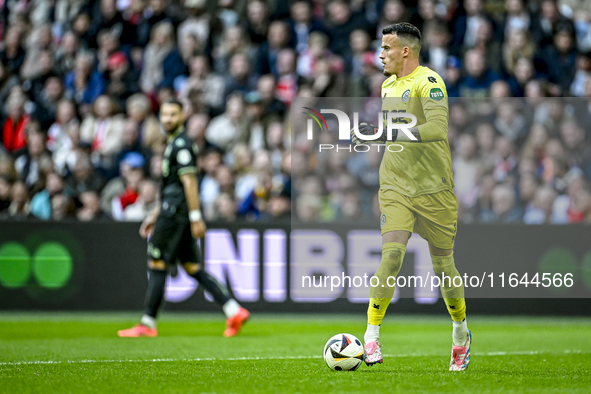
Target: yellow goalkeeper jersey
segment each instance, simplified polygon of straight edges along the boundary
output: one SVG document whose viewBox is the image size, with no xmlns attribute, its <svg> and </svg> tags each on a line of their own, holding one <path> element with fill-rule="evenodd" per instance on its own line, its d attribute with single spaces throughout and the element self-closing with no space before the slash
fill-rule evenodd
<svg viewBox="0 0 591 394">
<path fill-rule="evenodd" d="M 445 84 L 438 74 L 427 67 L 419 66 L 409 75 L 399 78 L 394 75 L 390 76 L 382 85 L 382 111 L 397 112 L 406 112 L 416 116 L 422 142 L 388 142 L 380 168 L 380 188 L 391 189 L 409 197 L 435 193 L 439 191 L 454 189 L 451 156 L 448 140 L 448 99 Z M 386 127 L 386 117 L 384 113 L 384 130 Z M 405 121 L 399 119 L 393 121 L 400 123 Z M 398 146 L 389 146 L 393 144 L 402 145 L 402 149 Z"/>
</svg>

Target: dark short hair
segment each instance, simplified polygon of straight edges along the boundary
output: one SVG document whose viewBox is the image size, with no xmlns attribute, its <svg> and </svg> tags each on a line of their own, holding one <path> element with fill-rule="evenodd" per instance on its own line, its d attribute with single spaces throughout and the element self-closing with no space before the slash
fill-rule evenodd
<svg viewBox="0 0 591 394">
<path fill-rule="evenodd" d="M 421 34 L 419 29 L 415 26 L 409 23 L 403 22 L 401 23 L 396 23 L 385 27 L 382 31 L 383 35 L 391 34 L 395 34 L 400 37 L 405 38 L 414 38 L 419 40 L 420 43 L 421 39 Z"/>
<path fill-rule="evenodd" d="M 163 105 L 166 104 L 174 105 L 178 106 L 181 110 L 182 112 L 183 108 L 183 104 L 177 99 L 173 98 L 169 99 L 168 99 L 162 103 Z"/>
</svg>

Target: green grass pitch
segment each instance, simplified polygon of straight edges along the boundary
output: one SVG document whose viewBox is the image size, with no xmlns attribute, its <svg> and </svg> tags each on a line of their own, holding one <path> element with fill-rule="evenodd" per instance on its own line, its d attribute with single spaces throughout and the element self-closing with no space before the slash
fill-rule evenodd
<svg viewBox="0 0 591 394">
<path fill-rule="evenodd" d="M 313 393 L 468 392 L 472 393 L 493 392 L 591 392 L 591 318 L 543 318 L 469 317 L 469 326 L 473 333 L 472 361 L 468 371 L 454 374 L 447 371 L 451 348 L 451 323 L 447 317 L 388 316 L 382 326 L 381 338 L 385 355 L 384 364 L 369 368 L 364 365 L 354 372 L 332 372 L 325 366 L 321 355 L 324 344 L 334 333 L 347 332 L 362 338 L 365 326 L 365 316 L 265 315 L 255 313 L 239 337 L 223 338 L 224 320 L 222 315 L 184 314 L 164 313 L 159 323 L 159 338 L 120 339 L 116 337 L 116 331 L 134 324 L 139 314 L 12 313 L 4 312 L 0 314 L 0 393 L 82 393 L 89 392 L 112 393 L 242 393 Z"/>
</svg>

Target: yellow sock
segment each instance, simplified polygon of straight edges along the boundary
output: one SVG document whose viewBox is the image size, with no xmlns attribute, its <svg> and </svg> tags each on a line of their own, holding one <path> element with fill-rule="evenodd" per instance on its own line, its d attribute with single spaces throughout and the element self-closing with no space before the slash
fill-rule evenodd
<svg viewBox="0 0 591 394">
<path fill-rule="evenodd" d="M 435 274 L 442 280 L 440 289 L 449 313 L 451 316 L 453 321 L 460 322 L 464 320 L 466 316 L 466 307 L 464 295 L 464 285 L 457 278 L 454 285 L 454 278 L 461 277 L 455 266 L 453 254 L 446 256 L 435 256 L 431 255 Z M 445 277 L 442 279 L 444 273 Z M 460 284 L 460 286 L 455 285 Z"/>
<path fill-rule="evenodd" d="M 388 277 L 396 277 L 401 267 L 406 250 L 405 245 L 394 242 L 384 243 L 382 247 L 382 257 L 380 265 L 375 275 L 379 280 L 378 286 L 374 287 L 372 286 L 370 290 L 370 298 L 367 315 L 368 315 L 368 323 L 372 325 L 380 325 L 383 319 L 389 304 L 393 298 L 395 287 L 392 279 L 389 281 L 392 286 L 388 286 Z"/>
</svg>

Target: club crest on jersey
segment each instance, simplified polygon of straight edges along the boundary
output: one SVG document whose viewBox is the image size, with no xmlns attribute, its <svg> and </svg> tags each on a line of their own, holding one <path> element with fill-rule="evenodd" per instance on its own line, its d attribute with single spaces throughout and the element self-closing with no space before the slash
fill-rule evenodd
<svg viewBox="0 0 591 394">
<path fill-rule="evenodd" d="M 186 165 L 190 163 L 191 161 L 191 155 L 188 149 L 181 149 L 177 154 L 177 162 L 182 165 Z"/>
<path fill-rule="evenodd" d="M 386 222 L 386 215 L 384 214 L 381 215 L 380 224 L 380 228 L 383 228 L 385 226 Z"/>
<path fill-rule="evenodd" d="M 408 102 L 408 101 L 410 97 L 410 89 L 407 89 L 402 95 L 402 100 L 404 103 Z"/>
<path fill-rule="evenodd" d="M 442 100 L 444 98 L 444 94 L 442 90 L 439 88 L 432 88 L 429 94 L 431 99 L 438 101 Z"/>
</svg>

